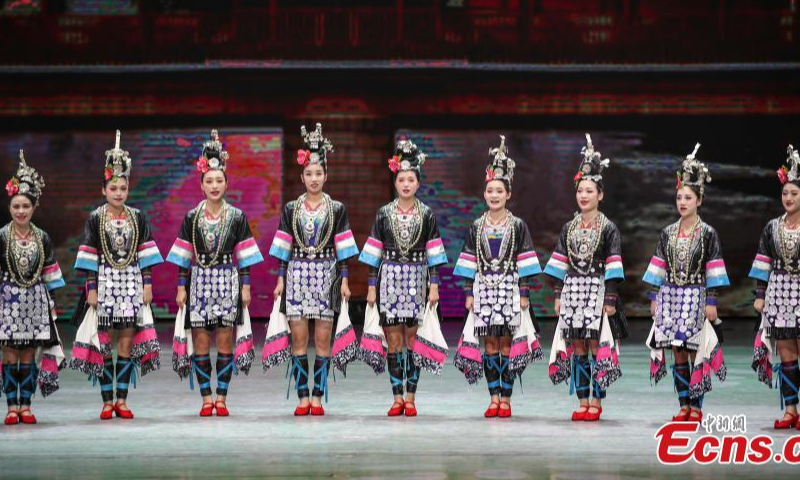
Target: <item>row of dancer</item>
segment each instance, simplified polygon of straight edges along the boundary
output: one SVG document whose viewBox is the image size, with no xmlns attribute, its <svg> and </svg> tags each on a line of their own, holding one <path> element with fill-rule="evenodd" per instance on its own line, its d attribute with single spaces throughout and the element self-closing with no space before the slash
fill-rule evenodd
<svg viewBox="0 0 800 480">
<path fill-rule="evenodd" d="M 625 334 L 616 287 L 624 279 L 619 229 L 597 208 L 605 193 L 602 176 L 610 161 L 601 159 L 589 138 L 574 183 L 580 214 L 566 223 L 544 272 L 555 280 L 559 325 L 551 354 L 550 377 L 555 383 L 569 379 L 580 405 L 572 420 L 599 420 L 607 388 L 621 373 L 613 343 Z M 324 414 L 321 401 L 327 391 L 333 318 L 350 295 L 346 261 L 359 254 L 343 205 L 323 193 L 332 146 L 318 125 L 311 133 L 302 128 L 304 145 L 297 157 L 306 194 L 286 205 L 269 253 L 281 261 L 275 294 L 291 325 L 292 372 L 299 401 L 295 415 Z M 228 157 L 215 131 L 197 163 L 206 200 L 188 213 L 167 259 L 180 267 L 177 301 L 195 340 L 191 362 L 203 399 L 200 415 L 227 415 L 226 394 L 235 365 L 233 327 L 241 324 L 250 299 L 249 267 L 263 260 L 243 212 L 225 201 Z M 158 344 L 141 324 L 152 295 L 150 268 L 162 261 L 143 213 L 126 205 L 132 161 L 117 140 L 115 148 L 106 152 L 103 188 L 107 203 L 90 214 L 75 267 L 86 272 L 85 304 L 78 311 L 96 310 L 101 341 L 102 369 L 91 371 L 100 384 L 104 406 L 100 418 L 134 417 L 125 403 L 131 376 L 144 358 L 156 363 Z M 721 377 L 725 374 L 718 348 L 707 348 L 708 325 L 716 319 L 716 289 L 728 284 L 717 233 L 697 216 L 710 176 L 707 167 L 695 159 L 696 150 L 681 164 L 676 201 L 681 219 L 664 230 L 644 280 L 652 285 L 654 326 L 648 344 L 653 349 L 652 376 L 657 381 L 665 375 L 664 349 L 673 349 L 673 375 L 681 409 L 675 419 L 698 420 L 709 379 L 702 367 L 693 375 L 694 357 L 700 350 Z M 532 278 L 542 272 L 526 223 L 507 210 L 515 166 L 503 142 L 491 151 L 484 193 L 488 211 L 474 222 L 454 272 L 468 279 L 466 309 L 473 313 L 465 337 L 484 338 L 484 353 L 477 358 L 459 347 L 457 363 L 467 376 L 485 375 L 491 400 L 485 416 L 510 417 L 514 379 L 520 372 L 511 359 L 512 341 L 522 325 Z M 389 163 L 398 198 L 378 211 L 371 234 L 358 258 L 371 266 L 367 301 L 377 306 L 388 343 L 388 367 L 394 401 L 388 415 L 416 415 L 415 397 L 420 371 L 411 353 L 425 305 L 438 302 L 438 268 L 448 262 L 432 210 L 415 197 L 425 156 L 411 141 L 400 141 Z M 38 381 L 43 396 L 57 388 L 59 342 L 55 326 L 55 306 L 49 292 L 64 285 L 49 236 L 30 222 L 45 183 L 21 158 L 20 168 L 7 186 L 12 222 L 0 231 L 3 254 L 3 311 L 0 339 L 4 347 L 3 378 L 9 408 L 5 423 L 36 422 L 29 405 Z M 787 305 L 798 287 L 786 265 L 796 265 L 800 193 L 797 153 L 791 150 L 788 167 L 781 170 L 785 215 L 767 225 L 751 275 L 760 280 L 756 307 L 765 310 L 762 328 L 763 351 L 776 339 L 781 357 L 781 390 L 787 409 L 781 425 L 797 424 L 796 394 L 797 338 L 796 320 Z M 315 320 L 314 389 L 307 387 L 312 373 L 308 357 L 308 319 Z M 211 336 L 216 335 L 217 397 L 212 398 Z M 90 356 L 80 357 L 77 341 L 70 364 L 80 369 Z M 117 360 L 112 362 L 110 332 L 117 332 Z M 35 348 L 42 347 L 41 369 L 35 363 Z M 772 369 L 759 368 L 765 378 Z"/>
</svg>

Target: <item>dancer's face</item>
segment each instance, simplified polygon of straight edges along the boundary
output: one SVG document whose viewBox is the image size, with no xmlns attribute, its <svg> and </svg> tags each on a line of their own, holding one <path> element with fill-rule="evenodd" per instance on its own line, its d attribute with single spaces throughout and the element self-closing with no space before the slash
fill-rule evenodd
<svg viewBox="0 0 800 480">
<path fill-rule="evenodd" d="M 11 198 L 9 206 L 9 211 L 15 225 L 25 227 L 29 225 L 34 211 L 36 207 L 26 195 L 16 195 Z"/>
<path fill-rule="evenodd" d="M 490 211 L 500 211 L 505 209 L 507 203 L 511 196 L 511 192 L 507 190 L 506 186 L 502 180 L 493 180 L 486 183 L 484 194 L 485 200 Z"/>
<path fill-rule="evenodd" d="M 604 195 L 593 180 L 581 180 L 576 190 L 576 200 L 581 212 L 591 212 L 598 209 L 598 206 Z"/>
<path fill-rule="evenodd" d="M 209 201 L 216 202 L 221 201 L 225 194 L 227 189 L 227 180 L 223 171 L 219 170 L 210 170 L 203 175 L 201 187 L 206 197 Z"/>
<path fill-rule="evenodd" d="M 123 207 L 129 195 L 129 187 L 128 180 L 125 178 L 117 177 L 107 182 L 102 192 L 105 197 L 108 204 L 118 209 Z"/>
<path fill-rule="evenodd" d="M 782 204 L 787 214 L 793 214 L 800 211 L 800 187 L 799 187 L 793 183 L 787 182 L 782 189 Z"/>
<path fill-rule="evenodd" d="M 327 179 L 327 175 L 323 167 L 318 164 L 310 164 L 305 167 L 301 176 L 301 180 L 306 189 L 307 193 L 312 194 L 317 194 L 321 192 Z"/>
<path fill-rule="evenodd" d="M 702 205 L 702 201 L 694 190 L 688 186 L 684 186 L 677 191 L 676 198 L 676 206 L 682 218 L 687 218 L 696 214 L 699 206 Z"/>
<path fill-rule="evenodd" d="M 398 173 L 395 179 L 395 188 L 399 198 L 407 200 L 413 198 L 418 190 L 420 185 L 415 172 L 409 171 L 403 171 Z"/>
</svg>

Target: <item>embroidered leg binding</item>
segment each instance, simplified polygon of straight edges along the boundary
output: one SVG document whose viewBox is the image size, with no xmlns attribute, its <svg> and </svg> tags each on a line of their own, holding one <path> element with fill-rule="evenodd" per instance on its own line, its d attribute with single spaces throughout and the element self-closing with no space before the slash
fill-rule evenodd
<svg viewBox="0 0 800 480">
<path fill-rule="evenodd" d="M 112 357 L 104 358 L 103 371 L 99 379 L 101 396 L 104 403 L 109 403 L 113 401 L 114 397 L 113 385 L 114 381 L 114 365 Z"/>
<path fill-rule="evenodd" d="M 690 394 L 689 390 L 690 382 L 690 375 L 691 371 L 689 363 L 683 363 L 679 364 L 677 363 L 672 366 L 674 384 L 677 394 L 680 407 L 683 408 L 689 406 L 689 398 Z"/>
<path fill-rule="evenodd" d="M 312 396 L 320 398 L 324 396 L 327 403 L 328 398 L 328 388 L 327 384 L 330 367 L 330 357 L 324 357 L 316 356 L 314 364 L 314 386 Z"/>
<path fill-rule="evenodd" d="M 501 379 L 501 396 L 505 398 L 509 398 L 512 396 L 515 377 L 509 368 L 510 362 L 509 356 L 500 355 Z"/>
<path fill-rule="evenodd" d="M 32 363 L 20 363 L 18 372 L 19 382 L 19 402 L 20 406 L 30 406 L 31 404 L 32 398 L 35 393 L 36 387 L 37 369 L 35 363 L 31 362 Z"/>
<path fill-rule="evenodd" d="M 405 372 L 406 376 L 406 391 L 413 394 L 416 393 L 420 374 L 421 368 L 415 363 L 413 355 L 410 351 L 406 351 L 406 368 Z"/>
<path fill-rule="evenodd" d="M 309 397 L 309 390 L 308 386 L 309 374 L 309 370 L 308 355 L 301 355 L 299 356 L 292 356 L 291 368 L 286 376 L 290 377 L 289 383 L 289 387 L 287 390 L 287 399 L 289 398 L 289 394 L 291 387 L 291 380 L 294 379 L 298 398 L 301 399 Z"/>
<path fill-rule="evenodd" d="M 798 390 L 800 386 L 800 368 L 797 361 L 793 362 L 782 362 L 780 366 L 779 377 L 779 382 L 781 398 L 781 407 L 798 405 Z"/>
<path fill-rule="evenodd" d="M 591 367 L 588 355 L 573 355 L 570 390 L 570 394 L 575 393 L 579 400 L 588 399 L 590 394 L 591 372 Z"/>
<path fill-rule="evenodd" d="M 404 357 L 402 352 L 389 354 L 387 360 L 390 379 L 393 395 L 403 395 L 404 391 Z"/>
<path fill-rule="evenodd" d="M 230 381 L 232 377 L 234 366 L 234 357 L 230 354 L 217 354 L 216 367 L 217 384 L 216 393 L 221 396 L 227 396 Z"/>
<path fill-rule="evenodd" d="M 3 392 L 6 396 L 8 407 L 19 406 L 18 390 L 18 386 L 20 379 L 19 368 L 17 364 L 3 364 L 3 380 L 4 378 Z"/>
<path fill-rule="evenodd" d="M 502 369 L 498 361 L 499 359 L 498 355 L 492 355 L 484 354 L 482 357 L 483 360 L 484 374 L 486 378 L 488 391 L 491 396 L 499 396 L 501 393 L 501 373 Z"/>
<path fill-rule="evenodd" d="M 129 358 L 118 356 L 116 364 L 116 395 L 118 400 L 123 400 L 127 399 L 129 385 L 132 381 L 133 386 L 136 387 L 135 365 Z"/>
<path fill-rule="evenodd" d="M 36 390 L 37 380 L 37 367 L 34 361 L 29 363 L 20 363 L 19 368 L 19 376 L 21 379 L 19 382 L 19 400 L 20 404 L 19 417 L 19 421 L 26 424 L 33 424 L 37 423 L 37 419 L 30 410 L 31 402 Z"/>
<path fill-rule="evenodd" d="M 606 390 L 601 388 L 600 387 L 597 381 L 593 380 L 592 383 L 592 396 L 596 399 L 601 400 L 606 398 Z M 596 359 L 592 357 L 590 364 L 592 372 L 596 372 Z M 594 375 L 591 377 L 594 378 Z"/>
<path fill-rule="evenodd" d="M 200 394 L 204 397 L 212 395 L 211 386 L 211 379 L 212 367 L 210 359 L 210 355 L 206 354 L 201 356 L 195 355 L 192 358 L 192 367 L 195 373 L 200 390 Z"/>
</svg>

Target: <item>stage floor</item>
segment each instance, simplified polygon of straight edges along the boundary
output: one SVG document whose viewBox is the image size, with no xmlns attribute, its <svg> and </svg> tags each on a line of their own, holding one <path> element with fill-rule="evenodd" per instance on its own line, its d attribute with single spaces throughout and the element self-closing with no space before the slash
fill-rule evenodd
<svg viewBox="0 0 800 480">
<path fill-rule="evenodd" d="M 129 404 L 137 417 L 131 421 L 97 419 L 101 408 L 99 388 L 74 371 L 62 371 L 61 390 L 47 399 L 36 398 L 33 405 L 40 424 L 0 427 L 0 477 L 7 478 L 275 478 L 391 478 L 415 480 L 452 478 L 501 479 L 532 478 L 570 479 L 697 478 L 719 479 L 751 477 L 760 473 L 797 473 L 799 467 L 771 462 L 765 465 L 663 466 L 656 460 L 654 432 L 677 411 L 677 402 L 669 376 L 656 388 L 649 384 L 649 358 L 643 343 L 650 324 L 632 323 L 632 336 L 623 346 L 621 360 L 624 376 L 611 387 L 600 423 L 570 422 L 568 417 L 577 404 L 565 385 L 553 386 L 547 376 L 546 361 L 529 366 L 514 393 L 512 419 L 485 419 L 481 416 L 488 403 L 485 383 L 470 388 L 449 360 L 441 379 L 423 372 L 418 394 L 416 418 L 387 418 L 386 411 L 392 402 L 387 373 L 377 377 L 362 363 L 351 364 L 346 379 L 337 374 L 324 417 L 292 417 L 296 396 L 287 397 L 286 365 L 263 375 L 259 361 L 249 375 L 233 379 L 228 404 L 233 416 L 226 418 L 198 418 L 201 397 L 171 371 L 171 325 L 158 325 L 164 349 L 161 370 L 147 375 L 129 395 Z M 706 396 L 705 413 L 747 415 L 747 436 L 770 435 L 779 442 L 800 431 L 774 432 L 772 422 L 779 414 L 777 392 L 759 384 L 749 366 L 752 349 L 752 322 L 727 322 L 725 356 L 729 371 L 726 383 L 714 383 L 714 391 Z M 446 335 L 453 350 L 461 327 L 447 323 Z M 548 355 L 554 323 L 544 323 L 543 345 Z M 258 344 L 264 340 L 264 324 L 253 325 Z M 62 338 L 74 338 L 75 327 L 62 327 Z"/>
</svg>

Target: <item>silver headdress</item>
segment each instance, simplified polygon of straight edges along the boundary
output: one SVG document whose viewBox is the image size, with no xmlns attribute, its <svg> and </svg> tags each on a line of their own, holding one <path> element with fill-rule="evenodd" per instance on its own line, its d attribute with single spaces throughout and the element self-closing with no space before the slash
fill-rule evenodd
<svg viewBox="0 0 800 480">
<path fill-rule="evenodd" d="M 703 197 L 706 184 L 712 181 L 710 173 L 705 164 L 696 159 L 696 155 L 701 145 L 700 143 L 697 143 L 692 153 L 688 155 L 682 163 L 681 171 L 677 172 L 678 177 L 677 188 L 679 189 L 684 186 L 692 186 L 698 188 L 700 192 L 700 196 Z"/>
<path fill-rule="evenodd" d="M 584 157 L 580 165 L 577 174 L 573 177 L 576 187 L 581 180 L 591 180 L 598 184 L 603 180 L 602 172 L 610 166 L 610 159 L 602 159 L 600 152 L 596 151 L 592 142 L 590 134 L 586 132 L 585 137 L 588 144 L 581 149 L 581 153 Z"/>
<path fill-rule="evenodd" d="M 197 168 L 201 173 L 205 173 L 211 170 L 216 170 L 225 171 L 227 165 L 227 161 L 229 157 L 228 152 L 223 150 L 223 146 L 219 138 L 218 130 L 214 129 L 211 132 L 211 139 L 203 144 L 203 149 L 201 157 L 197 160 Z"/>
<path fill-rule="evenodd" d="M 125 151 L 120 148 L 120 144 L 121 134 L 120 130 L 116 130 L 115 148 L 105 151 L 106 158 L 104 176 L 105 180 L 110 180 L 114 178 L 124 178 L 129 179 L 131 171 L 131 160 L 129 156 L 129 152 Z"/>
<path fill-rule="evenodd" d="M 507 156 L 508 150 L 505 144 L 505 135 L 500 135 L 501 141 L 499 147 L 490 148 L 489 155 L 493 160 L 486 170 L 486 182 L 494 180 L 506 180 L 510 186 L 513 180 L 515 164 L 514 160 Z"/>
<path fill-rule="evenodd" d="M 323 136 L 322 127 L 321 123 L 316 123 L 316 129 L 309 133 L 304 125 L 300 127 L 304 145 L 302 149 L 298 150 L 297 157 L 297 162 L 304 167 L 310 164 L 320 164 L 327 169 L 327 154 L 334 151 L 333 146 L 329 139 Z"/>
<path fill-rule="evenodd" d="M 782 166 L 777 172 L 782 185 L 788 182 L 794 182 L 800 180 L 800 172 L 798 171 L 800 168 L 800 153 L 790 144 L 787 149 L 788 156 L 786 161 L 786 165 Z"/>
<path fill-rule="evenodd" d="M 23 150 L 20 150 L 19 157 L 20 161 L 16 173 L 8 182 L 6 186 L 7 192 L 9 197 L 19 194 L 31 196 L 36 199 L 36 203 L 38 203 L 38 198 L 41 196 L 45 183 L 40 174 L 32 167 L 28 166 L 25 160 Z"/>
<path fill-rule="evenodd" d="M 426 154 L 421 151 L 411 140 L 401 140 L 396 144 L 395 153 L 388 161 L 388 168 L 394 173 L 405 171 L 415 171 L 421 174 L 421 168 L 427 158 Z"/>
</svg>

